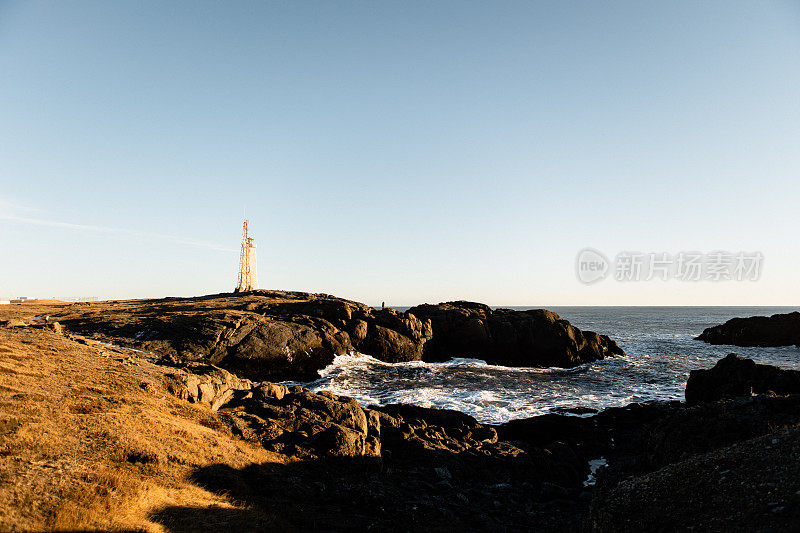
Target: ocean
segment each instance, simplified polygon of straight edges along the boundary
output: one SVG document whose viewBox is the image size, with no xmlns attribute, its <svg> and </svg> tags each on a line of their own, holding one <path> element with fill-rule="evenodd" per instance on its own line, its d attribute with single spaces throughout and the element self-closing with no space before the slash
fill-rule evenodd
<svg viewBox="0 0 800 533">
<path fill-rule="evenodd" d="M 784 313 L 798 309 L 793 307 L 549 307 L 555 312 L 579 328 L 609 335 L 626 352 L 627 356 L 607 359 L 569 369 L 505 367 L 489 365 L 480 360 L 461 358 L 454 352 L 450 361 L 439 363 L 414 362 L 390 364 L 362 354 L 338 356 L 330 366 L 320 371 L 320 379 L 302 384 L 313 390 L 325 390 L 355 398 L 363 405 L 405 403 L 428 407 L 455 409 L 469 414 L 481 422 L 494 424 L 549 413 L 561 413 L 584 416 L 605 408 L 639 402 L 683 399 L 685 384 L 691 370 L 711 367 L 719 359 L 730 353 L 786 368 L 800 369 L 800 347 L 746 348 L 734 346 L 714 346 L 692 339 L 707 327 L 723 323 L 731 318 Z M 536 307 L 513 307 L 519 311 Z"/>
</svg>

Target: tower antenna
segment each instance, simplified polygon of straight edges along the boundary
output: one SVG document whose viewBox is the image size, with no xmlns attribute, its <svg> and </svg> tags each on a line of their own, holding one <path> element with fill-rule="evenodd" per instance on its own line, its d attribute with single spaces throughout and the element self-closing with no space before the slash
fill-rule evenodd
<svg viewBox="0 0 800 533">
<path fill-rule="evenodd" d="M 243 223 L 242 242 L 240 256 L 240 263 L 237 287 L 235 292 L 243 292 L 257 289 L 256 250 L 256 246 L 253 238 L 248 235 L 248 220 L 244 219 Z"/>
</svg>

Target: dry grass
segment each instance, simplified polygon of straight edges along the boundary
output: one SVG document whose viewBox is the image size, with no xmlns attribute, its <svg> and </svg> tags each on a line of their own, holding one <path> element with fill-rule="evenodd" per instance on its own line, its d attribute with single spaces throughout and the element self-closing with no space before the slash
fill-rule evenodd
<svg viewBox="0 0 800 533">
<path fill-rule="evenodd" d="M 229 527 L 252 529 L 253 511 L 239 508 L 236 503 L 192 484 L 189 474 L 199 467 L 222 463 L 238 469 L 250 463 L 283 462 L 284 458 L 229 436 L 207 407 L 191 405 L 167 394 L 160 379 L 165 370 L 142 359 L 78 343 L 44 329 L 0 329 L 0 530 L 204 530 L 218 525 L 203 520 L 221 516 L 220 510 L 230 509 Z M 161 509 L 178 507 L 198 510 L 194 516 L 184 516 L 165 526 L 150 519 Z M 263 524 L 276 524 L 272 517 L 255 516 Z M 32 312 L 42 314 L 42 306 L 29 306 Z M 0 320 L 11 318 L 1 308 Z M 17 308 L 10 314 L 21 315 Z"/>
</svg>

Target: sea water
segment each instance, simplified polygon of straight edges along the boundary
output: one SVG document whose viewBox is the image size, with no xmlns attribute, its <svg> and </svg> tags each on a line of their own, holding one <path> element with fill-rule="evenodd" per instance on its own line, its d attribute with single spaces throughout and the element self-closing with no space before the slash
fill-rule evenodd
<svg viewBox="0 0 800 533">
<path fill-rule="evenodd" d="M 320 378 L 304 385 L 316 391 L 323 390 L 353 397 L 366 406 L 373 404 L 405 403 L 428 407 L 454 409 L 470 414 L 480 421 L 493 424 L 548 413 L 564 413 L 582 416 L 604 408 L 636 402 L 683 399 L 686 381 L 691 370 L 711 367 L 719 359 L 730 353 L 786 368 L 800 369 L 800 349 L 796 347 L 762 348 L 746 348 L 733 346 L 714 346 L 693 339 L 705 328 L 722 323 L 731 318 L 791 312 L 797 308 L 779 307 L 551 307 L 550 309 L 579 328 L 609 335 L 628 354 L 568 369 L 509 367 L 491 365 L 453 353 L 451 360 L 439 363 L 413 362 L 390 364 L 363 354 L 337 356 L 332 364 L 320 372 Z M 519 310 L 536 308 L 514 307 Z"/>
</svg>

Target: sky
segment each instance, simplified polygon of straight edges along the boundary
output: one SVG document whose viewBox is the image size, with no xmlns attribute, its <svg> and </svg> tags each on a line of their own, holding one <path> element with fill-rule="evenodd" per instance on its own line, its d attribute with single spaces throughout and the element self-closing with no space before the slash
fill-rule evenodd
<svg viewBox="0 0 800 533">
<path fill-rule="evenodd" d="M 462 299 L 504 305 L 798 305 L 800 169 L 800 2 L 532 2 L 341 2 L 0 1 L 0 296 L 134 298 L 197 295 L 231 291 L 236 284 L 242 217 L 247 216 L 257 246 L 260 287 L 328 293 L 373 304 L 404 305 Z M 576 276 L 576 256 L 588 246 L 612 259 L 620 253 L 759 252 L 764 256 L 758 281 L 604 280 L 586 285 Z"/>
</svg>

